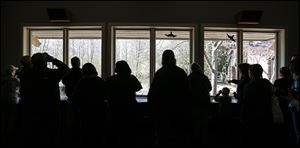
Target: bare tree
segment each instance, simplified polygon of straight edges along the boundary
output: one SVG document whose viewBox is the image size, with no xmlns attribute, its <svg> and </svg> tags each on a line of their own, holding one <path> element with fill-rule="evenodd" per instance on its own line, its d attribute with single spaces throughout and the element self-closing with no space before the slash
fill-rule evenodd
<svg viewBox="0 0 300 148">
<path fill-rule="evenodd" d="M 93 44 L 95 44 L 92 40 L 88 40 L 90 41 L 90 46 L 91 50 L 90 48 L 91 53 L 90 60 L 92 64 L 93 60 L 93 59 L 95 51 L 95 45 Z"/>
<path fill-rule="evenodd" d="M 140 77 L 139 67 L 141 55 L 141 50 L 142 52 L 141 46 L 141 42 L 142 41 L 138 40 L 136 46 L 135 53 L 136 51 L 136 62 L 135 69 L 137 78 L 138 77 Z"/>
<path fill-rule="evenodd" d="M 212 74 L 211 73 L 212 89 L 213 87 L 212 92 L 214 94 L 216 94 L 217 76 L 217 69 L 216 71 L 217 63 L 217 51 L 220 46 L 223 42 L 224 41 L 217 41 L 219 42 L 215 42 L 213 45 L 213 47 L 211 53 L 211 66 L 212 66 L 211 68 Z"/>
</svg>

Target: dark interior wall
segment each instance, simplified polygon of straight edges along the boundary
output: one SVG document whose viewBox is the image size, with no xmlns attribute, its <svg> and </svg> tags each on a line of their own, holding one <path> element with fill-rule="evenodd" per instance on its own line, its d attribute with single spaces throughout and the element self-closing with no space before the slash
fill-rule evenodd
<svg viewBox="0 0 300 148">
<path fill-rule="evenodd" d="M 1 3 L 1 72 L 6 64 L 12 64 L 19 65 L 18 61 L 22 53 L 22 24 L 47 24 L 48 18 L 46 8 L 68 8 L 72 13 L 72 23 L 104 23 L 108 22 L 141 23 L 186 23 L 209 24 L 219 24 L 236 25 L 235 17 L 238 12 L 242 10 L 264 10 L 260 26 L 271 26 L 281 28 L 286 28 L 286 63 L 289 57 L 293 54 L 299 53 L 299 2 L 295 1 L 222 1 L 135 1 L 73 1 L 7 1 Z"/>
</svg>

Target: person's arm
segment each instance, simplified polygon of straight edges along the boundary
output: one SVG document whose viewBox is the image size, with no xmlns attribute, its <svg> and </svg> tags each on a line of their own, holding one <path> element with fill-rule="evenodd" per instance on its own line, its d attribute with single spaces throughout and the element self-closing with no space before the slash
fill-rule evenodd
<svg viewBox="0 0 300 148">
<path fill-rule="evenodd" d="M 220 94 L 222 93 L 221 89 L 216 95 L 214 98 L 215 101 L 219 102 L 220 100 Z"/>
<path fill-rule="evenodd" d="M 209 80 L 207 76 L 205 76 L 206 81 L 207 89 L 209 92 L 212 90 L 211 82 Z"/>
<path fill-rule="evenodd" d="M 133 77 L 133 78 L 135 82 L 135 91 L 138 91 L 142 89 L 143 88 L 141 84 L 138 79 L 134 76 Z"/>
<path fill-rule="evenodd" d="M 53 64 L 53 65 L 57 66 L 58 69 L 55 69 L 54 76 L 55 74 L 55 78 L 59 79 L 59 80 L 63 78 L 69 71 L 69 67 L 66 64 L 59 60 L 53 57 L 46 53 L 44 53 L 47 58 L 48 63 L 49 62 L 52 62 Z"/>
<path fill-rule="evenodd" d="M 233 94 L 235 98 L 235 99 L 239 100 L 240 99 L 237 92 L 233 92 Z"/>
<path fill-rule="evenodd" d="M 234 80 L 229 80 L 228 83 L 230 83 L 239 84 L 241 80 L 233 79 Z"/>
</svg>

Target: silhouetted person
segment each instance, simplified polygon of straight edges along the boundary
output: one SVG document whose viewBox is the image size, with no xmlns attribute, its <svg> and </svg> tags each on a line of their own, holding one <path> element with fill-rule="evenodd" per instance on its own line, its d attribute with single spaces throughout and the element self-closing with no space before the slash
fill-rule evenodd
<svg viewBox="0 0 300 148">
<path fill-rule="evenodd" d="M 12 65 L 9 65 L 6 70 L 4 77 L 2 77 L 1 84 L 1 142 L 6 146 L 16 146 L 16 138 L 18 115 L 18 108 L 19 94 L 20 82 L 18 78 L 16 76 L 16 72 L 18 68 Z"/>
<path fill-rule="evenodd" d="M 289 68 L 290 68 L 294 81 L 290 90 L 289 95 L 289 107 L 291 112 L 292 118 L 294 136 L 293 139 L 293 144 L 299 146 L 300 135 L 299 122 L 299 56 L 297 55 L 295 55 L 290 62 Z"/>
<path fill-rule="evenodd" d="M 113 141 L 116 146 L 134 146 L 135 138 L 136 127 L 138 126 L 136 120 L 137 109 L 136 92 L 142 89 L 142 87 L 139 81 L 135 76 L 131 74 L 131 70 L 129 66 L 126 61 L 117 61 L 115 69 L 116 75 L 109 77 L 107 81 L 108 93 L 109 108 L 111 117 L 111 123 L 113 135 Z"/>
<path fill-rule="evenodd" d="M 72 67 L 69 72 L 63 79 L 62 81 L 65 86 L 65 91 L 68 98 L 69 99 L 71 99 L 68 101 L 71 101 L 72 96 L 75 90 L 75 88 L 78 82 L 82 76 L 82 69 L 80 67 L 80 59 L 78 57 L 74 57 L 71 59 L 71 63 Z"/>
<path fill-rule="evenodd" d="M 250 81 L 249 73 L 248 72 L 249 68 L 249 64 L 247 63 L 241 63 L 238 65 L 239 75 L 240 79 L 234 79 L 227 82 L 232 83 L 233 83 L 237 85 L 236 92 L 232 92 L 236 100 L 237 98 L 237 104 L 232 106 L 236 106 L 237 107 L 233 110 L 234 116 L 234 117 L 238 117 L 236 121 L 236 125 L 235 128 L 236 128 L 238 133 L 237 134 L 237 138 L 242 138 L 242 136 L 239 136 L 242 134 L 240 128 L 241 130 L 241 126 L 242 126 L 240 121 L 241 111 L 241 107 L 243 96 L 244 88 L 246 84 Z M 242 140 L 237 140 L 240 141 Z"/>
<path fill-rule="evenodd" d="M 232 141 L 231 129 L 232 110 L 231 100 L 232 102 L 232 100 L 230 96 L 229 97 L 230 89 L 227 87 L 223 87 L 222 90 L 219 91 L 214 98 L 218 103 L 218 117 L 219 121 L 217 125 L 220 132 L 219 142 L 221 142 L 224 144 L 228 144 Z"/>
<path fill-rule="evenodd" d="M 243 93 L 242 109 L 241 118 L 245 129 L 244 133 L 246 137 L 244 143 L 247 146 L 256 146 L 258 145 L 267 146 L 271 143 L 269 143 L 270 134 L 270 130 L 273 124 L 272 105 L 272 94 L 273 96 L 272 84 L 266 79 L 262 78 L 263 68 L 258 64 L 250 65 L 249 70 L 250 81 L 245 87 Z"/>
<path fill-rule="evenodd" d="M 23 104 L 22 101 L 25 100 L 26 100 L 26 98 L 30 97 L 30 87 L 31 83 L 30 78 L 29 80 L 31 74 L 32 68 L 33 64 L 32 66 L 31 57 L 29 56 L 22 56 L 20 62 L 22 66 L 21 65 L 21 70 L 19 72 L 20 86 L 21 84 L 20 91 L 21 98 L 19 104 L 22 106 L 20 107 L 21 109 Z"/>
<path fill-rule="evenodd" d="M 229 95 L 230 91 L 229 88 L 225 87 L 217 93 L 214 99 L 218 102 L 219 102 L 219 106 L 218 110 L 219 112 L 219 116 L 221 119 L 222 121 L 222 119 L 227 120 L 231 117 L 231 101 L 232 101 L 230 96 Z M 219 95 L 222 94 L 222 96 Z"/>
<path fill-rule="evenodd" d="M 190 107 L 188 106 L 190 99 L 188 95 L 188 91 L 189 85 L 187 75 L 184 70 L 176 66 L 176 60 L 174 54 L 172 50 L 164 50 L 162 57 L 162 66 L 155 74 L 152 82 L 150 88 L 148 95 L 148 99 L 152 113 L 156 126 L 157 138 L 159 146 L 180 146 L 187 145 L 187 132 L 191 126 L 188 115 L 190 115 Z"/>
<path fill-rule="evenodd" d="M 104 135 L 104 131 L 106 119 L 107 106 L 105 102 L 106 98 L 106 92 L 104 80 L 98 76 L 96 69 L 93 64 L 89 63 L 85 63 L 82 68 L 83 75 L 79 82 L 78 82 L 77 86 L 75 90 L 74 97 L 75 102 L 78 103 L 80 114 L 81 123 L 82 127 L 83 145 L 88 146 L 102 146 L 103 142 Z"/>
<path fill-rule="evenodd" d="M 80 67 L 80 60 L 78 57 L 74 57 L 71 59 L 71 63 L 72 67 L 69 72 L 62 80 L 62 82 L 65 86 L 65 92 L 68 98 L 68 103 L 67 107 L 68 113 L 68 120 L 67 118 L 68 126 L 70 131 L 69 131 L 72 137 L 70 138 L 75 138 L 79 136 L 77 130 L 75 130 L 79 128 L 79 115 L 78 102 L 74 102 L 76 101 L 73 99 L 74 92 L 77 84 L 81 78 L 82 76 L 82 70 Z M 75 140 L 76 142 L 76 139 L 72 139 Z"/>
<path fill-rule="evenodd" d="M 50 145 L 54 145 L 57 139 L 58 133 L 59 111 L 60 96 L 59 85 L 60 80 L 66 75 L 69 69 L 68 66 L 59 60 L 56 59 L 46 53 L 36 53 L 31 57 L 31 61 L 33 66 L 23 78 L 26 82 L 20 87 L 25 87 L 24 95 L 21 94 L 22 99 L 23 107 L 22 111 L 24 116 L 23 121 L 25 122 L 24 129 L 24 140 L 27 145 L 33 146 Z M 57 66 L 57 69 L 51 69 L 47 68 L 47 62 L 52 62 L 53 65 Z M 25 96 L 24 99 L 22 96 Z"/>
<path fill-rule="evenodd" d="M 289 92 L 292 86 L 294 81 L 291 73 L 288 67 L 281 67 L 280 70 L 279 79 L 275 80 L 274 85 L 274 95 L 277 96 L 281 110 L 283 114 L 284 119 L 284 123 L 281 125 L 277 125 L 276 124 L 278 133 L 277 137 L 280 139 L 275 139 L 278 143 L 279 144 L 285 145 L 287 146 L 291 144 L 292 144 L 292 120 L 290 111 L 288 106 L 289 104 L 289 100 L 287 97 L 289 96 Z"/>
<path fill-rule="evenodd" d="M 193 126 L 192 135 L 192 139 L 193 145 L 197 145 L 201 144 L 204 145 L 208 143 L 205 143 L 207 139 L 204 139 L 207 137 L 208 119 L 210 112 L 210 107 L 209 109 L 210 103 L 210 96 L 209 92 L 213 89 L 212 88 L 211 84 L 208 78 L 203 72 L 200 67 L 201 66 L 194 62 L 191 66 L 192 73 L 188 76 L 189 83 L 190 87 L 191 101 L 190 103 L 192 108 L 192 122 Z"/>
<path fill-rule="evenodd" d="M 241 106 L 240 106 L 242 101 L 243 95 L 243 91 L 245 86 L 250 80 L 248 72 L 249 66 L 249 64 L 247 63 L 242 63 L 238 65 L 238 69 L 240 73 L 240 79 L 238 80 L 232 80 L 228 82 L 232 83 L 237 84 L 237 89 L 235 93 L 234 91 L 234 96 L 238 101 L 238 110 L 240 113 Z"/>
<path fill-rule="evenodd" d="M 21 142 L 24 138 L 26 140 L 23 136 L 24 131 L 26 128 L 24 125 L 24 124 L 26 120 L 26 112 L 24 108 L 24 100 L 29 100 L 26 98 L 30 98 L 31 88 L 31 78 L 30 80 L 32 68 L 31 57 L 27 55 L 26 56 L 22 56 L 20 61 L 21 65 L 21 67 L 18 76 L 20 80 L 20 98 L 18 106 L 19 108 L 19 128 L 18 132 L 21 133 L 17 135 L 20 137 L 17 137 Z M 19 144 L 23 144 L 24 143 L 20 142 Z"/>
<path fill-rule="evenodd" d="M 280 68 L 280 74 L 279 76 L 280 78 L 276 80 L 275 79 L 274 86 L 275 95 L 279 97 L 282 96 L 287 96 L 289 92 L 289 90 L 293 84 L 294 81 L 291 73 L 288 67 L 284 67 Z"/>
</svg>

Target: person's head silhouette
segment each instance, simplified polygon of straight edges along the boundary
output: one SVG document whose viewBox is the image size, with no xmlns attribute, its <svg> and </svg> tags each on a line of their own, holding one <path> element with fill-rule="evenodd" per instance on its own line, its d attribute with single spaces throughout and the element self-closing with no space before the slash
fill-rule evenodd
<svg viewBox="0 0 300 148">
<path fill-rule="evenodd" d="M 130 75 L 132 71 L 131 70 L 127 62 L 122 60 L 120 62 L 119 60 L 116 64 L 115 73 L 116 71 L 117 75 Z"/>
<path fill-rule="evenodd" d="M 165 67 L 174 66 L 176 65 L 176 61 L 174 53 L 172 50 L 166 50 L 163 52 L 162 59 L 162 66 Z"/>
<path fill-rule="evenodd" d="M 82 72 L 84 76 L 95 76 L 93 75 L 97 76 L 98 74 L 97 70 L 96 69 L 92 63 L 88 63 L 84 64 L 82 68 Z"/>
<path fill-rule="evenodd" d="M 16 67 L 13 65 L 8 65 L 7 69 L 6 70 L 6 75 L 14 77 L 16 73 L 16 72 L 18 69 L 18 67 Z"/>
<path fill-rule="evenodd" d="M 192 72 L 199 71 L 201 71 L 202 73 L 201 66 L 199 64 L 195 63 L 194 62 L 191 66 L 191 68 Z"/>
<path fill-rule="evenodd" d="M 222 87 L 222 95 L 225 96 L 229 96 L 230 90 L 228 87 L 224 87 L 223 89 Z"/>
<path fill-rule="evenodd" d="M 39 68 L 43 68 L 47 67 L 47 57 L 42 53 L 36 53 L 32 55 L 31 60 L 31 61 L 34 66 Z"/>
<path fill-rule="evenodd" d="M 31 63 L 31 57 L 28 55 L 24 56 L 22 56 L 20 62 L 22 65 L 22 66 L 26 67 L 24 66 L 29 66 Z"/>
<path fill-rule="evenodd" d="M 284 66 L 286 67 L 281 67 L 280 70 L 280 76 L 284 78 L 291 78 L 292 76 L 291 72 L 289 68 L 290 67 Z"/>
<path fill-rule="evenodd" d="M 249 75 L 251 79 L 253 79 L 262 78 L 263 70 L 262 66 L 259 64 L 252 64 L 254 65 L 250 65 L 249 68 Z"/>
<path fill-rule="evenodd" d="M 240 72 L 243 77 L 249 77 L 248 70 L 250 65 L 247 63 L 242 63 L 238 65 L 238 68 Z"/>
<path fill-rule="evenodd" d="M 75 56 L 75 58 L 74 56 L 71 60 L 71 63 L 72 67 L 80 67 L 80 59 L 79 58 Z"/>
</svg>

